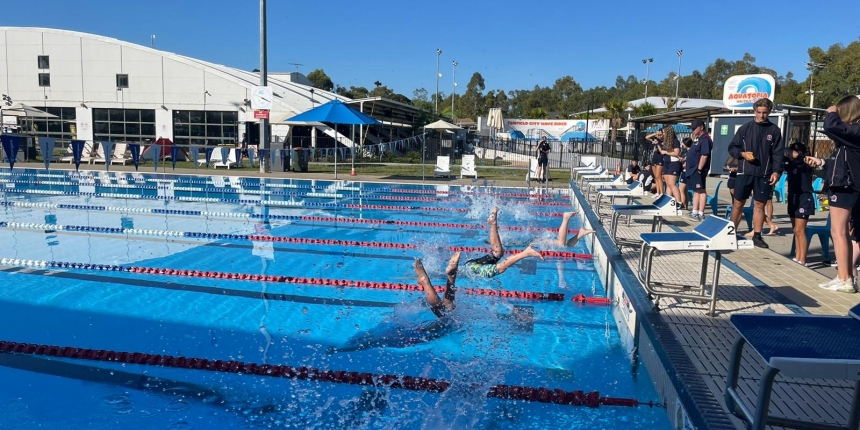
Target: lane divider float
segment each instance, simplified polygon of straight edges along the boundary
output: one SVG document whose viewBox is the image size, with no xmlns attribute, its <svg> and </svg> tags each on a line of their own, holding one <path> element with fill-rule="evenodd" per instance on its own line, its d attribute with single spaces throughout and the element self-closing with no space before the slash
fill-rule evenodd
<svg viewBox="0 0 860 430">
<path fill-rule="evenodd" d="M 213 239 L 244 240 L 255 242 L 263 242 L 342 246 L 351 247 L 404 249 L 418 249 L 418 245 L 407 243 L 400 243 L 304 238 L 221 233 L 189 232 L 165 230 L 117 228 L 109 227 L 69 225 L 55 224 L 7 222 L 0 221 L 0 228 L 23 229 L 43 231 L 88 232 L 93 233 L 144 236 L 195 238 Z M 592 254 L 587 254 L 561 251 L 543 250 L 539 252 L 546 258 L 571 259 L 592 259 Z M 477 247 L 449 246 L 448 250 L 454 252 L 468 252 L 489 253 L 493 251 L 489 248 Z M 515 255 L 523 250 L 517 249 L 504 250 L 506 255 Z"/>
<path fill-rule="evenodd" d="M 305 366 L 299 367 L 250 363 L 232 360 L 216 360 L 134 352 L 130 352 L 15 342 L 0 340 L 0 352 L 13 354 L 58 357 L 72 359 L 143 365 L 272 377 L 279 378 L 347 384 L 441 393 L 451 387 L 451 382 L 442 379 L 338 370 L 326 370 Z M 485 397 L 564 405 L 595 407 L 605 406 L 636 407 L 640 406 L 663 407 L 659 402 L 638 400 L 631 398 L 600 396 L 600 392 L 594 391 L 586 393 L 580 390 L 570 391 L 555 389 L 508 385 L 495 385 L 489 388 Z"/>
<path fill-rule="evenodd" d="M 83 205 L 0 201 L 0 206 L 6 206 L 30 208 L 61 209 L 71 210 L 100 211 L 127 213 L 157 214 L 191 216 L 240 218 L 272 220 L 310 221 L 341 223 L 346 223 L 427 227 L 463 229 L 488 229 L 484 224 L 468 224 L 414 221 L 382 220 L 338 217 L 305 216 L 293 215 L 276 215 L 248 214 L 228 212 L 214 212 L 190 210 L 175 210 L 144 208 L 116 207 Z M 499 230 L 518 231 L 557 231 L 557 228 L 538 227 L 501 226 Z M 570 230 L 571 234 L 576 234 L 577 230 Z"/>
<path fill-rule="evenodd" d="M 343 279 L 313 278 L 273 275 L 264 275 L 210 271 L 156 268 L 148 267 L 63 262 L 53 261 L 0 258 L 0 265 L 15 267 L 30 267 L 40 269 L 70 269 L 90 271 L 108 271 L 134 273 L 151 275 L 172 276 L 262 282 L 272 282 L 288 284 L 299 284 L 323 286 L 408 291 L 424 291 L 422 286 L 414 284 L 348 280 Z M 547 293 L 539 292 L 459 287 L 458 291 L 471 295 L 477 295 L 516 299 L 552 301 L 564 301 L 564 293 Z M 445 286 L 438 286 L 434 289 L 440 293 L 445 291 Z"/>
</svg>

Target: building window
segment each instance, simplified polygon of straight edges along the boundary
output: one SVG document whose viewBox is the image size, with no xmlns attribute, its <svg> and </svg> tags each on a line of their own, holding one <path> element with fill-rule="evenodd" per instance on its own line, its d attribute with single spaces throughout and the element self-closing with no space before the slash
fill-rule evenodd
<svg viewBox="0 0 860 430">
<path fill-rule="evenodd" d="M 51 86 L 50 79 L 50 74 L 48 73 L 39 73 L 38 76 L 39 82 L 39 86 L 42 87 L 49 87 Z"/>
<path fill-rule="evenodd" d="M 116 77 L 116 85 L 118 89 L 121 88 L 128 88 L 129 86 L 128 74 L 117 74 Z"/>
<path fill-rule="evenodd" d="M 237 135 L 238 113 L 229 111 L 173 111 L 173 118 L 174 143 L 182 145 L 207 145 L 232 144 L 237 142 Z"/>
<path fill-rule="evenodd" d="M 39 118 L 34 118 L 31 120 L 34 126 L 37 136 L 42 136 L 53 137 L 62 142 L 67 142 L 77 137 L 74 131 L 76 116 L 76 109 L 73 107 L 36 107 L 38 109 L 57 116 L 58 118 L 45 119 Z"/>
<path fill-rule="evenodd" d="M 99 141 L 128 142 L 135 142 L 156 141 L 155 113 L 154 109 L 93 109 L 94 133 L 94 140 Z"/>
<path fill-rule="evenodd" d="M 41 69 L 50 69 L 49 56 L 40 56 L 42 55 L 38 56 L 38 68 Z"/>
</svg>

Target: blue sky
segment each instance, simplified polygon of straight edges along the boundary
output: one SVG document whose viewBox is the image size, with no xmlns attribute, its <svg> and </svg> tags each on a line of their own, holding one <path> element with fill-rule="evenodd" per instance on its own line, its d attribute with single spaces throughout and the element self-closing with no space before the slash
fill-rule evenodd
<svg viewBox="0 0 860 430">
<path fill-rule="evenodd" d="M 855 20 L 860 16 L 860 2 L 843 2 L 822 8 L 807 2 L 743 2 L 733 0 L 707 4 L 661 0 L 644 2 L 632 0 L 581 2 L 554 0 L 527 1 L 447 0 L 425 1 L 302 1 L 268 0 L 268 6 L 269 71 L 295 71 L 296 67 L 288 63 L 302 63 L 298 70 L 306 74 L 322 67 L 337 85 L 371 87 L 376 80 L 409 97 L 417 87 L 435 90 L 436 48 L 442 48 L 440 90 L 451 93 L 452 60 L 458 61 L 457 76 L 461 94 L 471 74 L 480 71 L 489 89 L 530 89 L 536 85 L 549 86 L 558 78 L 569 74 L 585 88 L 614 85 L 616 75 L 646 77 L 642 58 L 653 57 L 650 79 L 660 80 L 678 67 L 677 49 L 683 49 L 682 74 L 703 69 L 717 57 L 735 61 L 749 51 L 760 63 L 783 74 L 792 70 L 799 81 L 805 79 L 808 47 L 850 43 L 860 36 Z M 259 66 L 259 0 L 183 0 L 117 1 L 39 0 L 37 9 L 31 2 L 5 2 L 0 25 L 60 28 L 108 36 L 149 46 L 151 34 L 156 34 L 156 48 L 248 70 Z"/>
</svg>

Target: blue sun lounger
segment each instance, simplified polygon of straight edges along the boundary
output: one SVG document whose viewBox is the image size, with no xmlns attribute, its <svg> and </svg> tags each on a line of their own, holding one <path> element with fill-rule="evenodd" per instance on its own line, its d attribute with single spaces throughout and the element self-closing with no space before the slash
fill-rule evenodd
<svg viewBox="0 0 860 430">
<path fill-rule="evenodd" d="M 714 317 L 722 256 L 722 252 L 743 249 L 753 249 L 752 241 L 737 234 L 734 226 L 730 221 L 711 215 L 690 232 L 658 232 L 641 234 L 642 244 L 637 275 L 648 293 L 648 297 L 655 299 L 655 309 L 659 309 L 659 297 L 671 297 L 703 302 L 710 302 L 708 316 Z M 651 282 L 653 258 L 657 251 L 680 251 L 703 252 L 702 268 L 699 285 L 683 285 L 661 282 Z M 706 295 L 708 261 L 710 252 L 715 253 L 715 265 L 711 287 L 710 295 Z"/>
<path fill-rule="evenodd" d="M 860 305 L 856 305 L 849 312 L 849 316 L 788 315 L 766 314 L 736 314 L 729 318 L 739 333 L 731 352 L 726 384 L 725 398 L 728 409 L 735 415 L 746 422 L 748 428 L 761 430 L 770 425 L 781 427 L 828 430 L 855 430 L 860 428 Z M 768 412 L 774 379 L 780 372 L 784 377 L 800 378 L 854 380 L 854 393 L 850 408 L 847 427 L 809 422 L 777 416 L 771 416 Z M 738 390 L 738 381 L 743 350 L 748 344 L 765 363 L 765 373 L 761 376 L 755 410 L 751 412 L 743 402 Z"/>
<path fill-rule="evenodd" d="M 633 182 L 620 187 L 602 188 L 596 190 L 597 194 L 595 202 L 595 211 L 599 218 L 601 215 L 600 209 L 603 196 L 604 197 L 609 197 L 611 205 L 615 206 L 615 199 L 618 197 L 627 197 L 627 204 L 631 204 L 633 197 L 644 196 L 644 188 L 641 182 L 637 181 L 633 181 Z"/>
<path fill-rule="evenodd" d="M 633 216 L 653 216 L 651 232 L 659 232 L 662 227 L 663 216 L 676 216 L 678 211 L 675 199 L 669 195 L 663 194 L 657 197 L 651 204 L 629 205 L 613 205 L 613 214 L 610 226 L 611 235 L 614 242 L 619 250 L 624 246 L 639 247 L 642 243 L 642 239 L 624 238 L 618 236 L 618 229 L 620 218 L 623 216 L 627 217 L 627 223 L 628 227 Z"/>
</svg>

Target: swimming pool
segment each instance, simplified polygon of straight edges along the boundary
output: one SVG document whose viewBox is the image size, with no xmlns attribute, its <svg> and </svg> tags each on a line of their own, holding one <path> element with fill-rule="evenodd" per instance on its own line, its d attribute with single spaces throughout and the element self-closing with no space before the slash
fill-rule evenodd
<svg viewBox="0 0 860 430">
<path fill-rule="evenodd" d="M 500 206 L 500 233 L 507 250 L 524 249 L 535 237 L 551 241 L 571 197 L 565 192 L 542 194 L 511 188 L 402 185 L 388 184 L 94 172 L 0 171 L 3 186 L 0 265 L 0 341 L 23 343 L 18 353 L 0 353 L 0 376 L 9 388 L 0 391 L 2 428 L 113 428 L 124 425 L 158 428 L 670 428 L 662 407 L 601 405 L 593 407 L 557 403 L 599 403 L 605 397 L 659 402 L 649 378 L 622 345 L 608 305 L 570 302 L 575 295 L 600 298 L 603 292 L 583 242 L 571 250 L 550 247 L 546 262 L 527 258 L 494 279 L 475 278 L 460 270 L 454 324 L 440 331 L 417 330 L 435 322 L 423 293 L 415 289 L 414 258 L 421 257 L 435 287 L 444 286 L 444 267 L 453 250 L 463 250 L 463 260 L 480 256 L 489 246 L 485 220 L 493 206 Z M 107 351 L 139 354 L 105 362 Z M 94 351 L 34 349 L 38 345 L 89 349 Z M 563 394 L 510 386 L 565 390 Z"/>
</svg>

